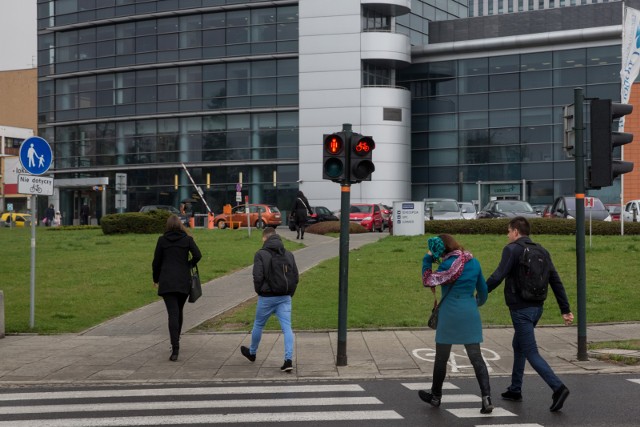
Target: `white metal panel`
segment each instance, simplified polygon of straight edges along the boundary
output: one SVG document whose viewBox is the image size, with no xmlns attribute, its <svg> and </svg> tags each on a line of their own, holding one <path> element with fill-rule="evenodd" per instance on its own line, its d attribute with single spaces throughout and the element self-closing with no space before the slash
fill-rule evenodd
<svg viewBox="0 0 640 427">
<path fill-rule="evenodd" d="M 299 56 L 299 73 L 345 70 L 361 70 L 361 61 L 359 55 L 354 55 L 354 52 L 347 52 L 345 53 L 315 54 L 305 54 Z"/>
<path fill-rule="evenodd" d="M 411 48 L 409 38 L 403 34 L 368 32 L 361 34 L 362 44 L 362 51 L 361 55 L 363 59 L 391 59 L 411 64 Z"/>
<path fill-rule="evenodd" d="M 339 107 L 356 106 L 360 106 L 360 89 L 357 88 L 353 89 L 347 89 L 325 90 L 320 92 L 316 91 L 308 91 L 300 92 L 299 103 L 305 106 L 305 109 L 332 108 Z"/>
<path fill-rule="evenodd" d="M 333 16 L 341 16 L 351 14 L 355 14 L 360 15 L 360 10 L 361 6 L 359 1 L 331 0 L 299 0 L 299 19 L 309 18 L 310 17 Z"/>
<path fill-rule="evenodd" d="M 316 36 L 307 36 L 299 38 L 299 51 L 301 55 L 329 53 L 352 52 L 360 52 L 360 34 L 354 34 L 340 34 Z"/>
<path fill-rule="evenodd" d="M 360 13 L 352 15 L 330 16 L 309 17 L 303 20 L 301 19 L 299 23 L 299 37 L 302 38 L 307 36 L 324 35 L 337 32 L 336 29 L 339 29 L 339 32 L 344 34 L 351 33 L 355 33 L 360 34 L 362 25 Z"/>
<path fill-rule="evenodd" d="M 359 88 L 361 85 L 361 74 L 359 70 L 353 71 L 338 71 L 314 73 L 301 73 L 299 76 L 299 91 L 327 89 L 329 90 L 342 89 Z M 304 106 L 300 105 L 301 109 Z"/>
</svg>

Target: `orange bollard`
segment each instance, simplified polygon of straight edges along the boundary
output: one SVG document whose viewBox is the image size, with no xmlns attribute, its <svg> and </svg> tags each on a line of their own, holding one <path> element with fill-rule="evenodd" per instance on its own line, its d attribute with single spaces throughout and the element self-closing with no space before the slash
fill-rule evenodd
<svg viewBox="0 0 640 427">
<path fill-rule="evenodd" d="M 195 228 L 195 219 L 194 217 L 190 217 L 189 220 L 189 227 L 193 229 Z"/>
<path fill-rule="evenodd" d="M 208 215 L 208 229 L 214 229 L 214 217 L 213 213 L 209 212 Z"/>
</svg>

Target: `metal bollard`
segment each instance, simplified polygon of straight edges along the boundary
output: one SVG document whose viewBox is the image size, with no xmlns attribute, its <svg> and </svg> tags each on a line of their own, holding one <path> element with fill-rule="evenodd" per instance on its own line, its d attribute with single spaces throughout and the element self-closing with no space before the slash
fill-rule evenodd
<svg viewBox="0 0 640 427">
<path fill-rule="evenodd" d="M 4 296 L 3 291 L 0 290 L 0 339 L 5 337 L 5 325 L 4 306 Z"/>
</svg>

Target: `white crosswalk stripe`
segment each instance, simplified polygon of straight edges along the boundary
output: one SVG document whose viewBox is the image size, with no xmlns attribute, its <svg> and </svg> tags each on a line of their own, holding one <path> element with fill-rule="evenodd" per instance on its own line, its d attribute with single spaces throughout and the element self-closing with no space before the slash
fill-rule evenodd
<svg viewBox="0 0 640 427">
<path fill-rule="evenodd" d="M 403 420 L 402 416 L 395 411 L 380 407 L 384 403 L 374 396 L 365 396 L 365 390 L 358 384 L 310 385 L 228 386 L 148 388 L 121 388 L 49 391 L 43 392 L 10 392 L 0 393 L 0 427 L 80 427 L 191 425 L 196 424 L 200 425 L 256 423 L 341 421 L 384 420 Z M 157 411 L 162 411 L 167 415 L 160 415 Z M 296 394 L 305 396 L 296 398 Z"/>
<path fill-rule="evenodd" d="M 640 379 L 628 379 L 628 381 L 633 382 L 639 384 L 640 384 Z"/>
<path fill-rule="evenodd" d="M 479 425 L 474 426 L 476 427 L 543 427 L 542 425 L 535 423 L 524 423 L 520 424 L 497 424 Z"/>
<path fill-rule="evenodd" d="M 472 408 L 468 407 L 464 407 L 444 408 L 451 414 L 459 418 L 481 418 L 512 417 L 517 415 L 503 408 L 497 407 L 494 402 L 495 409 L 489 414 L 481 414 L 479 410 L 481 405 L 476 405 Z M 469 394 L 464 394 L 448 393 L 444 392 L 442 398 L 442 405 L 464 403 L 480 403 L 482 399 L 479 395 Z M 430 390 L 433 383 L 401 383 L 404 387 L 410 390 Z M 443 390 L 459 390 L 459 387 L 449 382 L 443 383 Z"/>
</svg>

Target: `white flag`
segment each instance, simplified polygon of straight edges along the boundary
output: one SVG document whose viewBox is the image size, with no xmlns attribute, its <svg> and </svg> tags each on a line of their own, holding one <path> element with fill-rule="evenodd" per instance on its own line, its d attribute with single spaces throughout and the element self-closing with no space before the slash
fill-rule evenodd
<svg viewBox="0 0 640 427">
<path fill-rule="evenodd" d="M 622 35 L 622 50 L 621 75 L 621 97 L 620 102 L 624 104 L 628 103 L 632 86 L 640 71 L 640 11 L 625 6 L 623 16 L 624 21 Z M 619 131 L 624 130 L 624 116 L 619 121 Z"/>
</svg>

